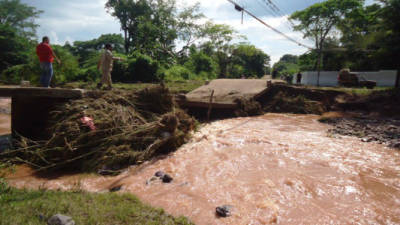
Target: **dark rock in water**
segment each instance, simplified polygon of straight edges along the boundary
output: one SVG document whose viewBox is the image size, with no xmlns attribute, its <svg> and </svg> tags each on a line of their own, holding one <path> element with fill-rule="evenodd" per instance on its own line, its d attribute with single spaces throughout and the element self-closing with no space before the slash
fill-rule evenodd
<svg viewBox="0 0 400 225">
<path fill-rule="evenodd" d="M 109 191 L 112 192 L 116 192 L 121 190 L 122 186 L 123 185 L 118 185 L 120 186 L 116 186 L 110 189 Z"/>
<path fill-rule="evenodd" d="M 166 174 L 163 174 L 165 175 L 161 177 L 162 181 L 165 183 L 170 183 L 173 179 L 170 175 Z"/>
<path fill-rule="evenodd" d="M 160 178 L 164 176 L 166 174 L 162 171 L 157 171 L 155 174 L 156 177 L 160 177 Z"/>
<path fill-rule="evenodd" d="M 146 180 L 146 185 L 149 185 L 156 181 L 158 181 L 162 178 L 160 177 L 152 176 L 154 177 L 149 178 L 151 179 Z"/>
<path fill-rule="evenodd" d="M 231 211 L 233 207 L 229 205 L 225 205 L 217 207 L 216 208 L 216 212 L 217 216 L 222 217 L 227 217 L 231 216 Z"/>
<path fill-rule="evenodd" d="M 396 142 L 398 143 L 392 143 L 391 142 L 390 147 L 395 148 L 399 148 L 400 150 L 400 142 Z"/>
<path fill-rule="evenodd" d="M 59 214 L 57 214 L 53 216 L 48 220 L 48 225 L 75 225 L 75 223 L 72 219 L 71 217 Z"/>
</svg>

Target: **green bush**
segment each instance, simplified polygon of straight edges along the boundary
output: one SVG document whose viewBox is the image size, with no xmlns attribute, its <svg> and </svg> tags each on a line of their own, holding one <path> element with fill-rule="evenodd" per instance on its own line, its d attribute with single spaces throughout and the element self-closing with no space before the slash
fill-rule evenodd
<svg viewBox="0 0 400 225">
<path fill-rule="evenodd" d="M 231 69 L 230 74 L 229 72 L 228 78 L 241 78 L 244 73 L 245 70 L 243 66 L 242 65 L 234 64 Z"/>
<path fill-rule="evenodd" d="M 94 82 L 100 80 L 101 76 L 101 74 L 99 70 L 98 70 L 96 66 L 90 66 L 92 67 L 81 69 L 80 68 L 78 75 L 72 80 L 70 81 L 77 81 Z"/>
<path fill-rule="evenodd" d="M 0 77 L 1 81 L 6 84 L 20 84 L 21 80 L 28 80 L 33 84 L 38 84 L 39 82 L 40 75 L 41 73 L 39 63 L 36 63 L 38 64 L 31 62 L 33 63 L 26 64 L 16 65 L 9 68 L 3 71 Z"/>
<path fill-rule="evenodd" d="M 56 82 L 57 83 L 63 83 L 71 81 L 76 81 L 79 74 L 79 65 L 77 57 L 73 56 L 69 51 L 58 46 L 53 46 L 54 51 L 61 61 L 61 65 L 55 62 L 53 64 L 54 73 L 53 78 Z"/>
<path fill-rule="evenodd" d="M 174 81 L 191 80 L 195 79 L 195 76 L 190 70 L 183 66 L 179 65 L 175 65 L 170 68 L 166 70 L 165 70 L 164 74 L 165 74 L 164 80 L 169 81 Z"/>
<path fill-rule="evenodd" d="M 19 84 L 21 80 L 29 80 L 33 84 L 39 84 L 39 81 L 41 73 L 40 64 L 38 59 L 34 50 L 32 50 L 27 63 L 13 66 L 3 71 L 0 77 L 1 81 L 8 84 Z M 77 59 L 76 57 L 66 50 L 58 46 L 54 46 L 53 48 L 56 54 L 61 60 L 61 64 L 54 62 L 53 65 L 53 83 L 63 83 L 71 81 L 75 81 L 79 79 L 80 71 Z"/>
<path fill-rule="evenodd" d="M 126 61 L 114 61 L 113 69 L 111 74 L 113 82 L 127 82 L 129 81 L 129 77 L 127 72 L 128 70 L 128 62 Z"/>
<path fill-rule="evenodd" d="M 159 65 L 157 61 L 153 60 L 150 56 L 135 52 L 133 55 L 128 61 L 128 65 L 127 70 L 125 76 L 126 80 L 123 81 L 125 82 L 156 82 L 160 80 L 159 73 Z"/>
<path fill-rule="evenodd" d="M 189 68 L 192 72 L 198 75 L 202 78 L 211 79 L 215 79 L 217 76 L 218 67 L 216 62 L 210 57 L 202 52 L 198 52 L 191 55 L 189 61 L 185 63 L 185 67 Z"/>
</svg>

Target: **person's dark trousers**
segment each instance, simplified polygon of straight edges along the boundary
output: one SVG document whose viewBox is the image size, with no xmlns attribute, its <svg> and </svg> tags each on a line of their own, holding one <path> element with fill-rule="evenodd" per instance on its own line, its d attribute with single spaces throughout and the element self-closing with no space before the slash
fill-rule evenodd
<svg viewBox="0 0 400 225">
<path fill-rule="evenodd" d="M 53 75 L 53 70 L 52 63 L 50 62 L 40 62 L 40 65 L 42 72 L 40 79 L 40 84 L 41 82 L 42 87 L 50 87 L 51 80 Z"/>
</svg>

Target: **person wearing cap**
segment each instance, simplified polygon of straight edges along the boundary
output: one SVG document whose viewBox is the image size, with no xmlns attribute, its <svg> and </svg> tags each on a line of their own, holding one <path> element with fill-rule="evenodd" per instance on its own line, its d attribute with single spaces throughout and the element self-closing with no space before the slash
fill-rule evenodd
<svg viewBox="0 0 400 225">
<path fill-rule="evenodd" d="M 113 61 L 116 60 L 122 60 L 122 59 L 118 57 L 114 57 L 112 53 L 112 48 L 111 44 L 106 44 L 105 46 L 105 50 L 102 55 L 98 63 L 97 68 L 101 71 L 102 75 L 100 83 L 98 83 L 97 88 L 101 88 L 104 84 L 107 85 L 107 89 L 111 90 L 112 88 L 112 83 L 111 74 L 113 66 Z"/>
<path fill-rule="evenodd" d="M 55 58 L 58 63 L 60 64 L 61 62 L 55 54 L 50 45 L 50 39 L 46 36 L 44 36 L 41 43 L 36 47 L 36 53 L 38 57 L 40 62 L 40 66 L 42 71 L 40 79 L 40 82 L 43 88 L 44 87 L 49 88 L 53 74 L 53 68 L 52 64 Z"/>
</svg>

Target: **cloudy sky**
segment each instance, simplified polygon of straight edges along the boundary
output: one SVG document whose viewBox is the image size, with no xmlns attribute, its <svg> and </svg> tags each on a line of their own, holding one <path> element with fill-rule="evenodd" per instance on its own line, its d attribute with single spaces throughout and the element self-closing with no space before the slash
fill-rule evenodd
<svg viewBox="0 0 400 225">
<path fill-rule="evenodd" d="M 37 21 L 40 26 L 38 33 L 39 37 L 46 35 L 50 37 L 52 43 L 63 44 L 67 41 L 72 42 L 78 40 L 84 41 L 99 37 L 101 34 L 112 33 L 121 33 L 118 21 L 109 15 L 104 8 L 106 0 L 22 0 L 22 2 L 44 11 L 44 12 Z M 287 40 L 286 38 L 274 32 L 246 14 L 242 25 L 241 20 L 241 13 L 235 11 L 233 5 L 226 0 L 178 0 L 179 5 L 186 5 L 200 2 L 202 12 L 207 18 L 212 20 L 216 23 L 221 23 L 228 24 L 247 37 L 247 41 L 261 49 L 271 56 L 272 63 L 276 62 L 284 54 L 301 54 L 307 51 L 307 49 Z M 286 16 L 297 10 L 301 10 L 313 4 L 323 0 L 237 0 L 235 1 L 273 27 L 281 31 L 299 42 L 312 46 L 312 43 L 308 40 L 304 40 L 301 33 L 290 30 L 290 25 Z M 265 3 L 271 1 L 280 9 L 273 11 Z"/>
</svg>

